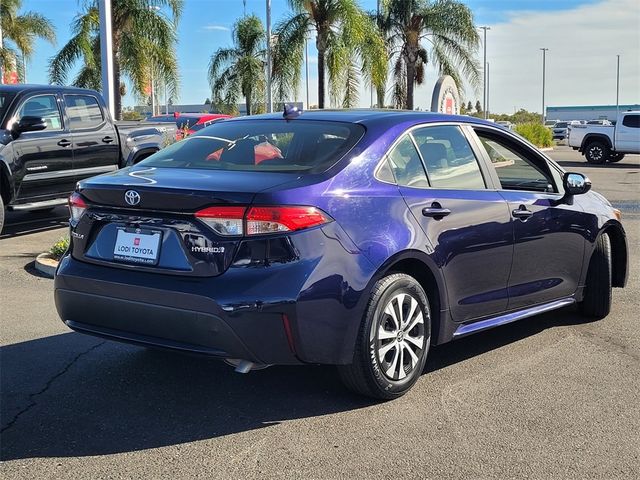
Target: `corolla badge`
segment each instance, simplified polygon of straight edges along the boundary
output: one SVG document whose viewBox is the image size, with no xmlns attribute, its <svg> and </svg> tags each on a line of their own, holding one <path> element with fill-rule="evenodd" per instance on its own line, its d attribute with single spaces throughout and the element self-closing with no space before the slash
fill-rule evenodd
<svg viewBox="0 0 640 480">
<path fill-rule="evenodd" d="M 124 195 L 125 196 L 125 200 L 128 205 L 134 206 L 139 204 L 141 199 L 140 195 L 137 191 L 131 190 L 127 190 Z"/>
</svg>

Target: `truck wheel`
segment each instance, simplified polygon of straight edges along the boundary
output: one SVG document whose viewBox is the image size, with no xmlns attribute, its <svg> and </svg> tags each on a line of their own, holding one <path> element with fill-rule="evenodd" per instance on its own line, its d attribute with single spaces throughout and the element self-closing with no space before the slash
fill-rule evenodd
<svg viewBox="0 0 640 480">
<path fill-rule="evenodd" d="M 428 299 L 421 285 L 411 276 L 399 273 L 386 276 L 377 282 L 373 288 L 356 343 L 353 364 L 337 367 L 341 378 L 348 388 L 363 395 L 386 400 L 400 397 L 414 385 L 423 371 L 430 344 L 431 325 Z"/>
<path fill-rule="evenodd" d="M 5 216 L 5 212 L 3 199 L 1 193 L 0 194 L 0 233 L 2 233 Z"/>
<path fill-rule="evenodd" d="M 604 232 L 597 238 L 595 248 L 592 254 L 587 273 L 584 297 L 579 306 L 581 313 L 585 316 L 598 319 L 604 318 L 609 314 L 611 307 L 612 293 L 612 272 L 611 249 L 609 236 Z"/>
<path fill-rule="evenodd" d="M 609 157 L 609 161 L 613 163 L 621 161 L 625 156 L 625 154 L 623 153 L 611 153 Z"/>
<path fill-rule="evenodd" d="M 610 154 L 610 150 L 607 145 L 600 141 L 591 141 L 587 146 L 584 153 L 586 158 L 589 163 L 596 164 L 601 164 L 605 163 L 608 158 Z"/>
</svg>

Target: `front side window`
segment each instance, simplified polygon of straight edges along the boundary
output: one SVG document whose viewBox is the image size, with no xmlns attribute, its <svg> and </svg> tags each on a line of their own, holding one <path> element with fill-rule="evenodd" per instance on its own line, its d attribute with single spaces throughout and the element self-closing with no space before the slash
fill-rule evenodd
<svg viewBox="0 0 640 480">
<path fill-rule="evenodd" d="M 507 190 L 518 190 L 542 192 L 555 192 L 554 182 L 547 166 L 542 164 L 542 160 L 531 157 L 508 140 L 482 131 L 476 131 L 496 171 L 501 184 L 501 188 Z"/>
<path fill-rule="evenodd" d="M 358 124 L 338 122 L 319 121 L 253 120 L 217 122 L 193 135 L 162 150 L 142 161 L 141 165 L 150 167 L 207 169 L 226 170 L 321 173 L 336 163 L 358 142 L 364 133 L 364 128 Z"/>
<path fill-rule="evenodd" d="M 390 151 L 387 156 L 389 163 L 396 180 L 399 185 L 417 188 L 427 188 L 429 185 L 422 162 L 413 142 L 409 135 L 405 135 Z"/>
<path fill-rule="evenodd" d="M 46 125 L 46 130 L 58 130 L 62 128 L 62 122 L 55 95 L 39 95 L 28 99 L 23 103 L 18 112 L 16 118 L 16 122 L 18 122 L 24 117 L 30 116 L 42 118 Z"/>
<path fill-rule="evenodd" d="M 67 108 L 67 112 L 69 117 L 71 129 L 84 129 L 97 127 L 103 123 L 104 119 L 101 109 L 96 98 L 90 95 L 64 95 Z"/>
<path fill-rule="evenodd" d="M 622 125 L 627 127 L 634 128 L 640 128 L 640 115 L 626 115 L 623 119 Z"/>
<path fill-rule="evenodd" d="M 486 187 L 478 162 L 466 138 L 458 126 L 450 125 L 421 128 L 413 131 L 412 134 L 419 149 L 427 169 L 427 173 L 431 186 L 435 188 L 458 189 L 482 189 Z"/>
</svg>

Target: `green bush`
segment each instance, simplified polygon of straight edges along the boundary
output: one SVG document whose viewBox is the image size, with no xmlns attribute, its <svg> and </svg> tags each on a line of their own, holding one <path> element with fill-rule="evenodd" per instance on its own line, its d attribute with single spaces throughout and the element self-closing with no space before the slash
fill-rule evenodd
<svg viewBox="0 0 640 480">
<path fill-rule="evenodd" d="M 515 131 L 530 142 L 539 147 L 549 147 L 552 145 L 553 141 L 551 130 L 540 123 L 524 123 L 516 126 Z"/>
<path fill-rule="evenodd" d="M 50 252 L 58 261 L 67 250 L 69 246 L 69 238 L 61 238 L 51 247 Z"/>
</svg>

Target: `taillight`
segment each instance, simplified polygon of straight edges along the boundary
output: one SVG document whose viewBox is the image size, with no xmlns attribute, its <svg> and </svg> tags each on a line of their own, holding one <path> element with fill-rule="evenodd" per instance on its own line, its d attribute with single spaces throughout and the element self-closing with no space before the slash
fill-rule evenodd
<svg viewBox="0 0 640 480">
<path fill-rule="evenodd" d="M 251 207 L 246 215 L 247 235 L 257 235 L 280 232 L 295 231 L 317 226 L 329 222 L 330 218 L 320 210 L 314 207 L 290 206 L 263 206 L 258 207 Z"/>
<path fill-rule="evenodd" d="M 315 207 L 301 206 L 259 206 L 247 208 L 243 206 L 221 206 L 206 208 L 195 213 L 195 216 L 204 222 L 218 234 L 227 236 L 250 235 L 260 235 L 274 233 L 291 232 L 313 227 L 327 223 L 333 219 Z"/>
<path fill-rule="evenodd" d="M 68 204 L 70 212 L 71 221 L 74 223 L 78 222 L 86 210 L 87 209 L 87 205 L 82 196 L 77 193 L 72 193 L 68 200 Z"/>
<path fill-rule="evenodd" d="M 206 208 L 195 213 L 195 216 L 204 222 L 213 230 L 220 235 L 231 236 L 244 235 L 243 223 L 246 207 L 230 206 L 221 206 L 219 207 L 212 207 Z"/>
</svg>

